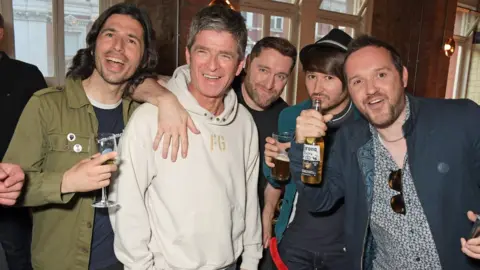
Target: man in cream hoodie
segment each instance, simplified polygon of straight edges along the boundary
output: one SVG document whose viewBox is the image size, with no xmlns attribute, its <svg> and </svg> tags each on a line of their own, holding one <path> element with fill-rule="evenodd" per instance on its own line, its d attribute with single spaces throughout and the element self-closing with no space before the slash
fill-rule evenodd
<svg viewBox="0 0 480 270">
<path fill-rule="evenodd" d="M 152 142 L 156 132 L 156 107 L 148 104 L 140 106 L 132 116 L 123 135 L 120 150 L 120 173 L 113 185 L 111 195 L 122 206 L 110 215 L 115 232 L 115 254 L 127 269 L 235 269 L 238 257 L 242 256 L 241 269 L 256 270 L 262 253 L 261 229 L 257 191 L 259 153 L 257 129 L 251 115 L 238 101 L 230 86 L 235 76 L 241 71 L 246 46 L 247 32 L 244 21 L 239 13 L 221 6 L 203 8 L 194 18 L 190 30 L 186 53 L 187 65 L 178 68 L 167 85 L 190 114 L 201 134 L 189 137 L 189 156 L 173 163 L 160 157 L 159 152 L 152 151 Z"/>
</svg>

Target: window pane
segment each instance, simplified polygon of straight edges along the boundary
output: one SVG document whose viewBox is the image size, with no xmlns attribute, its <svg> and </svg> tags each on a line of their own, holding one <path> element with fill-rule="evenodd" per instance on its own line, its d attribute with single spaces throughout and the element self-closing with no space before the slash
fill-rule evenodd
<svg viewBox="0 0 480 270">
<path fill-rule="evenodd" d="M 480 104 L 480 44 L 473 44 L 471 48 L 471 55 L 468 79 L 466 93 L 466 97 L 474 101 L 478 104 Z"/>
<path fill-rule="evenodd" d="M 66 66 L 65 71 L 67 72 L 73 57 L 77 52 L 78 50 L 86 47 L 86 36 L 96 18 L 99 16 L 99 0 L 85 0 L 81 1 L 77 0 L 64 0 L 65 9 L 64 10 L 64 17 L 65 53 L 65 64 Z"/>
<path fill-rule="evenodd" d="M 52 20 L 52 0 L 33 1 L 23 0 L 12 0 L 13 12 L 15 44 L 15 53 L 16 59 L 36 65 L 45 77 L 51 77 L 55 76 L 54 71 L 54 47 L 53 36 L 54 36 Z"/>
<path fill-rule="evenodd" d="M 338 29 L 339 29 L 350 35 L 351 37 L 355 37 L 354 28 L 350 27 L 343 26 L 339 26 Z"/>
<path fill-rule="evenodd" d="M 248 36 L 246 52 L 246 57 L 249 53 L 250 55 L 251 50 L 257 41 L 263 38 L 263 24 L 264 16 L 261 14 L 249 12 L 242 11 L 241 13 L 244 18 L 246 19 L 246 23 L 248 32 Z"/>
<path fill-rule="evenodd" d="M 334 26 L 330 24 L 318 23 L 316 23 L 315 30 L 315 41 L 319 40 L 320 39 L 325 36 L 328 32 L 334 28 Z"/>
<path fill-rule="evenodd" d="M 283 17 L 277 16 L 271 16 L 270 35 L 270 36 L 281 37 L 287 39 L 289 39 L 290 31 L 290 18 Z"/>
<path fill-rule="evenodd" d="M 361 6 L 365 0 L 323 0 L 321 4 L 320 5 L 320 9 L 342 13 L 351 14 L 356 15 L 358 12 Z"/>
</svg>

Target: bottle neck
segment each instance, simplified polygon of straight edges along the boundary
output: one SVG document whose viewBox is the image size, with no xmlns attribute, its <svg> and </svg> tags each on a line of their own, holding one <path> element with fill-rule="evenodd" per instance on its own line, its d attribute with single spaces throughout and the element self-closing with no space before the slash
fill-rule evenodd
<svg viewBox="0 0 480 270">
<path fill-rule="evenodd" d="M 320 112 L 321 112 L 321 104 L 320 100 L 315 100 L 314 99 L 312 108 L 317 111 Z"/>
</svg>

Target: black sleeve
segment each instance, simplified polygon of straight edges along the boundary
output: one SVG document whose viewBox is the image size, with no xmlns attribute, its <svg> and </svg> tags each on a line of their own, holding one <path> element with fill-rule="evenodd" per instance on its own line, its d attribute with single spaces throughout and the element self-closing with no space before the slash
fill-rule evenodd
<svg viewBox="0 0 480 270">
<path fill-rule="evenodd" d="M 34 66 L 30 69 L 30 73 L 29 80 L 31 80 L 29 87 L 29 95 L 30 97 L 37 91 L 48 87 L 44 77 L 40 71 L 36 66 Z"/>
</svg>

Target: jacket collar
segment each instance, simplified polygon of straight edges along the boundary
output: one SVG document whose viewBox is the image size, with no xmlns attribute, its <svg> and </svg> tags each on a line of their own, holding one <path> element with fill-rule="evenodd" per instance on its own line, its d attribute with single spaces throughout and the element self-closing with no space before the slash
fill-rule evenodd
<svg viewBox="0 0 480 270">
<path fill-rule="evenodd" d="M 368 142 L 371 138 L 372 134 L 369 127 L 369 123 L 364 116 L 359 113 L 360 117 L 350 126 L 353 127 L 349 129 L 348 136 L 352 141 L 356 142 L 355 147 L 351 149 L 354 153 L 362 146 Z M 420 102 L 419 98 L 415 97 L 408 93 L 405 94 L 409 102 L 410 106 L 410 116 L 405 122 L 402 127 L 406 138 L 411 135 L 415 127 L 418 118 L 419 102 Z"/>
<path fill-rule="evenodd" d="M 65 90 L 69 107 L 74 108 L 80 108 L 84 106 L 90 105 L 90 101 L 89 101 L 82 84 L 82 80 L 80 79 L 68 78 L 66 80 L 65 86 Z M 131 97 L 124 97 L 123 100 L 126 101 L 131 101 Z"/>
<path fill-rule="evenodd" d="M 405 122 L 402 127 L 403 128 L 404 136 L 407 137 L 412 133 L 415 127 L 418 117 L 419 103 L 419 99 L 408 93 L 405 94 L 409 102 L 410 106 L 410 115 L 408 119 Z"/>
<path fill-rule="evenodd" d="M 67 78 L 66 81 L 65 85 L 65 89 L 67 100 L 69 107 L 74 108 L 80 108 L 89 104 L 90 104 L 82 84 L 82 80 L 80 79 Z"/>
</svg>

